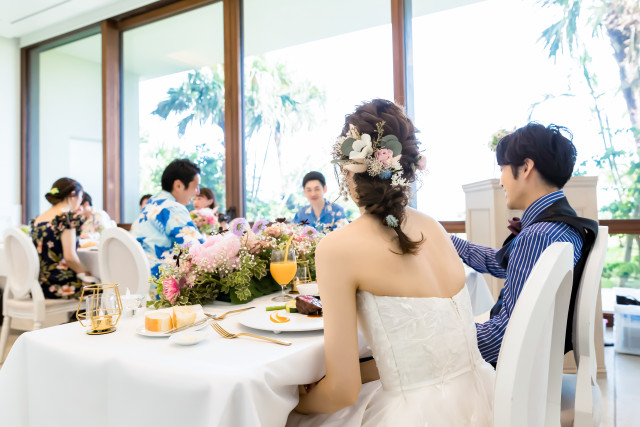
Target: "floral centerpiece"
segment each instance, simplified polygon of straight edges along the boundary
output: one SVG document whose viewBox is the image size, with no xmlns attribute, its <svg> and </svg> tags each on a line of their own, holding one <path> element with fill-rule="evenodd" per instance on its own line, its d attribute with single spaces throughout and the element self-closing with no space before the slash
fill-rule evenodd
<svg viewBox="0 0 640 427">
<path fill-rule="evenodd" d="M 198 229 L 202 234 L 206 235 L 210 234 L 218 229 L 218 216 L 216 211 L 212 209 L 208 208 L 203 208 L 201 209 L 194 210 L 190 212 L 192 220 Z"/>
<path fill-rule="evenodd" d="M 269 265 L 272 249 L 279 247 L 284 247 L 289 240 L 296 251 L 298 259 L 309 261 L 310 275 L 315 279 L 315 248 L 324 235 L 312 227 L 302 224 L 292 224 L 279 220 L 273 224 L 263 220 L 256 221 L 252 226 L 243 218 L 237 218 L 229 223 L 229 231 L 211 235 L 201 244 L 175 245 L 172 259 L 165 259 L 165 264 L 160 267 L 160 276 L 154 280 L 160 300 L 149 303 L 157 308 L 176 305 L 207 304 L 219 299 L 237 303 L 247 302 L 256 297 L 277 291 L 281 288 L 269 275 Z"/>
<path fill-rule="evenodd" d="M 512 133 L 516 130 L 515 126 L 512 130 L 501 129 L 492 134 L 490 141 L 489 140 L 488 146 L 490 150 L 495 152 L 498 144 L 502 138 Z"/>
</svg>

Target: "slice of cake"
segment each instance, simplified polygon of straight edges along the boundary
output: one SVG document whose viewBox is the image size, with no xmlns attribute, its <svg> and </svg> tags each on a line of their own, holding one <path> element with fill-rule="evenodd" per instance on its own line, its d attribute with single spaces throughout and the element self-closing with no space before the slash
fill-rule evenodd
<svg viewBox="0 0 640 427">
<path fill-rule="evenodd" d="M 173 324 L 172 319 L 170 313 L 166 312 L 160 312 L 154 311 L 152 312 L 147 312 L 145 315 L 145 330 L 152 332 L 164 332 L 169 330 L 173 328 Z"/>
<path fill-rule="evenodd" d="M 191 306 L 177 306 L 173 307 L 172 316 L 173 324 L 174 328 L 178 328 L 189 325 L 194 323 L 196 319 L 196 313 Z"/>
</svg>

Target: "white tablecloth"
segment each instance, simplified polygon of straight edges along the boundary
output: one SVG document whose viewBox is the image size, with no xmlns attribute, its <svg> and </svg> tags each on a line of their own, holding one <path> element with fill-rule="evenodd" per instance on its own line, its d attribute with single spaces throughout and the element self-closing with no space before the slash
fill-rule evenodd
<svg viewBox="0 0 640 427">
<path fill-rule="evenodd" d="M 134 331 L 144 323 L 143 313 L 134 317 L 121 319 L 114 334 L 88 336 L 77 322 L 22 334 L 15 343 L 0 373 L 0 425 L 13 426 L 90 427 L 163 426 L 282 426 L 297 403 L 297 385 L 317 381 L 324 373 L 323 331 L 274 334 L 265 331 L 261 334 L 292 341 L 293 345 L 287 347 L 245 338 L 226 340 L 215 334 L 195 346 L 180 346 L 169 344 L 167 338 L 155 338 L 140 336 Z M 239 324 L 236 316 L 231 316 L 220 323 L 229 331 L 252 331 Z M 255 300 L 249 304 L 262 311 L 265 305 L 271 305 L 270 295 Z M 206 312 L 219 313 L 232 309 L 229 305 L 218 303 L 206 308 Z M 478 280 L 471 282 L 469 288 L 478 287 Z"/>
</svg>

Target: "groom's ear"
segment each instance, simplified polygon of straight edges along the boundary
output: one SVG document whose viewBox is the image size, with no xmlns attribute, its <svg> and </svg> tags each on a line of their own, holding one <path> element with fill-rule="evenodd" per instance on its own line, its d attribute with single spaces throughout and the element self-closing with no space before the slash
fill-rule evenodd
<svg viewBox="0 0 640 427">
<path fill-rule="evenodd" d="M 525 178 L 526 179 L 532 176 L 532 172 L 535 168 L 535 164 L 533 160 L 528 158 L 525 158 L 524 163 L 522 167 L 522 172 Z"/>
</svg>

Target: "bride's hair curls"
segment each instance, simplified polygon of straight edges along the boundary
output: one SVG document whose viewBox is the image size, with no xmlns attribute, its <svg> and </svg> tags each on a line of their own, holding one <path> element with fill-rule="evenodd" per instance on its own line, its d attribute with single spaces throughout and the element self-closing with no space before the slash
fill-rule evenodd
<svg viewBox="0 0 640 427">
<path fill-rule="evenodd" d="M 354 127 L 360 135 L 368 134 L 373 141 L 378 141 L 385 136 L 391 135 L 396 137 L 401 145 L 401 154 L 398 159 L 399 169 L 392 168 L 393 173 L 391 177 L 382 173 L 375 176 L 371 173 L 363 172 L 353 174 L 358 204 L 366 209 L 366 212 L 378 218 L 383 225 L 391 227 L 396 233 L 402 254 L 415 254 L 424 239 L 416 241 L 412 240 L 403 232 L 402 227 L 405 217 L 405 209 L 409 202 L 410 194 L 409 184 L 414 183 L 416 176 L 416 169 L 423 169 L 419 166 L 421 158 L 414 125 L 401 108 L 394 103 L 383 99 L 375 99 L 358 107 L 355 112 L 347 116 L 342 132 L 343 137 L 348 136 L 350 131 Z M 397 179 L 403 180 L 399 186 Z M 380 136 L 378 129 L 382 130 Z"/>
</svg>

